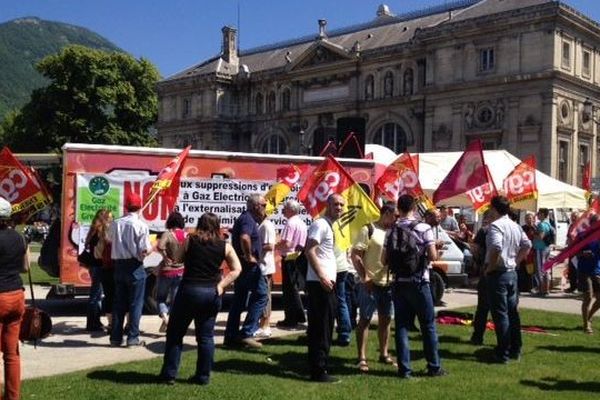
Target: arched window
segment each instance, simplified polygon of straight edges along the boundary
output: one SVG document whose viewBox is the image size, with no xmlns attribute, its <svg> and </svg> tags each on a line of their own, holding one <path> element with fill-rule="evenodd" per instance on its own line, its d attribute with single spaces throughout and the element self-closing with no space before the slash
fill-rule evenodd
<svg viewBox="0 0 600 400">
<path fill-rule="evenodd" d="M 267 99 L 267 110 L 266 108 L 267 113 L 274 113 L 276 108 L 276 97 L 275 92 L 271 91 L 272 92 L 269 92 Z"/>
<path fill-rule="evenodd" d="M 391 97 L 393 96 L 394 86 L 394 77 L 392 72 L 388 71 L 385 75 L 384 80 L 384 97 Z"/>
<path fill-rule="evenodd" d="M 289 111 L 290 107 L 291 93 L 289 88 L 285 88 L 282 93 L 281 98 L 281 107 L 282 111 Z"/>
<path fill-rule="evenodd" d="M 261 93 L 257 93 L 255 99 L 255 106 L 256 114 L 259 115 L 263 114 L 264 109 L 263 106 L 264 101 L 263 100 L 263 96 Z"/>
<path fill-rule="evenodd" d="M 365 80 L 365 84 L 364 93 L 365 100 L 370 100 L 374 98 L 374 79 L 373 75 L 368 75 Z"/>
<path fill-rule="evenodd" d="M 285 141 L 283 137 L 277 134 L 269 136 L 263 143 L 262 150 L 263 153 L 272 154 L 285 154 L 287 150 L 287 146 Z"/>
<path fill-rule="evenodd" d="M 375 144 L 379 144 L 389 148 L 398 154 L 405 152 L 408 145 L 412 145 L 412 137 L 407 137 L 407 135 L 403 128 L 399 125 L 394 123 L 386 123 L 376 131 L 373 140 Z"/>
<path fill-rule="evenodd" d="M 404 72 L 403 87 L 403 92 L 404 96 L 409 96 L 413 94 L 414 93 L 413 89 L 414 77 L 413 69 L 409 68 Z"/>
</svg>

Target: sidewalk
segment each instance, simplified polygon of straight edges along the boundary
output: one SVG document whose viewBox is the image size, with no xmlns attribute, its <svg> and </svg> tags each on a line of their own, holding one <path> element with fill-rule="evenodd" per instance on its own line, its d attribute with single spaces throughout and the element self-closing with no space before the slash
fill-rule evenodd
<svg viewBox="0 0 600 400">
<path fill-rule="evenodd" d="M 74 316 L 53 316 L 53 334 L 39 343 L 36 350 L 30 343 L 21 345 L 22 367 L 22 379 L 28 379 L 54 375 L 111 365 L 118 363 L 159 357 L 163 354 L 165 334 L 158 332 L 161 321 L 157 316 L 145 315 L 141 319 L 142 340 L 146 341 L 147 347 L 127 348 L 110 348 L 107 334 L 91 334 L 84 331 L 85 323 L 85 315 L 80 312 L 82 300 L 59 300 L 64 302 L 79 302 L 78 313 Z M 580 310 L 580 301 L 573 296 L 560 293 L 553 293 L 547 299 L 525 295 L 521 297 L 521 307 L 578 314 Z M 476 291 L 469 289 L 456 289 L 445 294 L 446 309 L 474 306 L 477 300 Z M 217 344 L 222 343 L 227 313 L 222 311 L 218 317 L 215 338 Z M 196 345 L 192 327 L 184 339 L 186 350 L 194 349 Z M 283 336 L 298 333 L 298 331 L 285 331 L 272 327 L 273 337 Z M 35 294 L 37 299 L 44 299 L 48 288 L 36 287 Z M 272 323 L 283 319 L 283 311 L 273 310 Z M 66 303 L 64 307 L 70 306 Z"/>
</svg>

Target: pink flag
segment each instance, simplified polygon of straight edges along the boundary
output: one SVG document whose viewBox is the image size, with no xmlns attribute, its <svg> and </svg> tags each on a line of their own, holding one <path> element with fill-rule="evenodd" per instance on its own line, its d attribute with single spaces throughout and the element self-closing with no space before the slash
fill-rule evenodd
<svg viewBox="0 0 600 400">
<path fill-rule="evenodd" d="M 437 203 L 442 200 L 467 192 L 468 190 L 476 188 L 487 183 L 487 177 L 482 148 L 480 139 L 470 142 L 463 154 L 445 178 L 433 195 L 433 202 Z"/>
<path fill-rule="evenodd" d="M 544 271 L 551 269 L 554 265 L 574 256 L 589 244 L 600 239 L 600 222 L 595 222 L 569 246 L 560 252 L 557 256 L 550 259 L 544 263 L 543 268 Z"/>
</svg>

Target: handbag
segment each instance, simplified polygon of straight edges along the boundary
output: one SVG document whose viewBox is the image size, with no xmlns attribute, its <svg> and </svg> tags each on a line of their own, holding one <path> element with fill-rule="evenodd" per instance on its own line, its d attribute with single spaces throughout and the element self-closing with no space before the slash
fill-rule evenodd
<svg viewBox="0 0 600 400">
<path fill-rule="evenodd" d="M 33 341 L 35 347 L 37 347 L 38 340 L 48 337 L 52 329 L 52 322 L 50 316 L 43 310 L 35 306 L 35 299 L 31 277 L 31 272 L 28 268 L 28 274 L 31 297 L 31 306 L 26 306 L 21 322 L 19 334 L 19 338 L 22 342 L 29 341 Z"/>
<path fill-rule="evenodd" d="M 91 251 L 86 247 L 77 257 L 77 261 L 83 266 L 86 268 L 88 268 L 95 263 L 95 258 Z"/>
</svg>

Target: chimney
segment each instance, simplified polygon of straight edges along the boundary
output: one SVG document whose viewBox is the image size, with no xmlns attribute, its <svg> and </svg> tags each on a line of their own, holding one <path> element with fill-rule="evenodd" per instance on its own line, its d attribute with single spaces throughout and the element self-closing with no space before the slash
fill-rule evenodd
<svg viewBox="0 0 600 400">
<path fill-rule="evenodd" d="M 319 19 L 318 21 L 319 27 L 319 33 L 318 38 L 321 39 L 327 37 L 326 30 L 327 20 L 323 19 Z"/>
<path fill-rule="evenodd" d="M 237 46 L 237 31 L 234 27 L 224 26 L 222 29 L 222 54 L 221 58 L 225 61 L 233 65 L 237 65 L 239 61 L 238 57 Z"/>
</svg>

